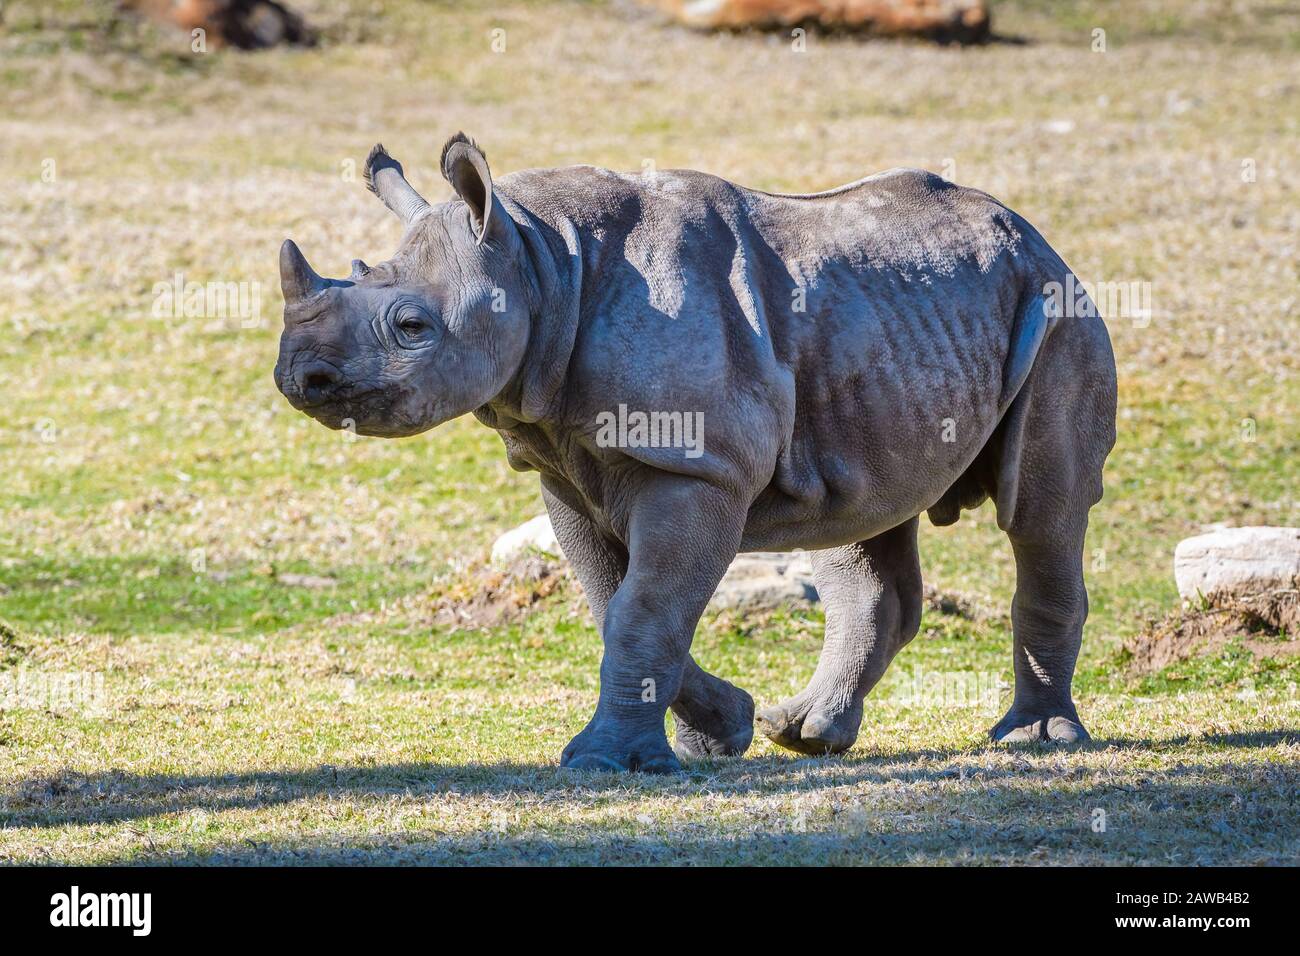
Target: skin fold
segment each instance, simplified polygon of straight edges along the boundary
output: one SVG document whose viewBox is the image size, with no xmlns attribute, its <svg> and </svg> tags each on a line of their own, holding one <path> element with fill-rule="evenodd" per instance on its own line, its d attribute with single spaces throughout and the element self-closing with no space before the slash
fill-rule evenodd
<svg viewBox="0 0 1300 956">
<path fill-rule="evenodd" d="M 564 767 L 664 772 L 680 769 L 679 758 L 744 753 L 756 726 L 778 744 L 803 753 L 840 752 L 856 741 L 866 695 L 919 626 L 922 591 L 916 537 L 920 513 L 943 525 L 991 497 L 1016 558 L 1017 584 L 1012 608 L 1015 700 L 991 733 L 995 740 L 1087 740 L 1069 690 L 1087 611 L 1081 561 L 1088 511 L 1101 497 L 1101 469 L 1115 438 L 1116 368 L 1104 323 L 1087 301 L 1059 301 L 1071 272 L 1027 221 L 987 195 L 918 170 L 891 170 L 827 192 L 803 196 L 760 193 L 693 170 L 627 175 L 587 166 L 517 172 L 494 183 L 484 153 L 460 133 L 444 147 L 441 165 L 458 198 L 431 206 L 406 182 L 400 165 L 379 146 L 367 158 L 366 183 L 406 226 L 397 254 L 372 268 L 356 260 L 349 279 L 322 279 L 290 240 L 280 250 L 286 320 L 274 379 L 292 405 L 328 426 L 381 436 L 413 435 L 468 412 L 501 435 L 512 467 L 537 472 L 558 539 L 584 587 L 605 646 L 596 713 L 561 754 Z M 738 551 L 809 549 L 827 620 L 823 654 L 807 689 L 756 714 L 749 694 L 700 668 L 689 653 L 698 618 Z M 656 417 L 656 437 L 607 423 L 628 411 Z M 687 443 L 672 423 L 689 419 L 699 432 Z M 669 707 L 676 727 L 673 747 L 664 732 Z"/>
</svg>

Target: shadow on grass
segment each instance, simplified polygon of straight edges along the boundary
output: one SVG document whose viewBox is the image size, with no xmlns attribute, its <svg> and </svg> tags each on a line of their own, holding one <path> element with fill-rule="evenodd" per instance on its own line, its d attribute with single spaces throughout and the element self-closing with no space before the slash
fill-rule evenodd
<svg viewBox="0 0 1300 956">
<path fill-rule="evenodd" d="M 665 777 L 564 771 L 554 765 L 521 763 L 473 764 L 412 763 L 345 767 L 333 766 L 227 774 L 135 774 L 120 772 L 31 777 L 7 787 L 0 800 L 0 823 L 6 828 L 46 828 L 70 825 L 101 825 L 198 810 L 214 813 L 235 810 L 257 810 L 304 800 L 346 796 L 374 801 L 425 796 L 503 797 L 539 794 L 577 806 L 635 802 L 650 798 L 707 794 L 723 796 L 800 796 L 863 784 L 967 784 L 988 790 L 1016 780 L 1071 783 L 1094 769 L 1007 761 L 996 766 L 953 764 L 951 758 L 1019 752 L 1045 754 L 1114 749 L 1163 753 L 1193 745 L 1255 749 L 1300 743 L 1300 731 L 1287 729 L 1246 733 L 1211 734 L 1155 740 L 1113 739 L 1066 748 L 1036 743 L 1006 748 L 991 744 L 957 749 L 920 749 L 887 753 L 860 751 L 836 758 L 769 756 L 690 763 L 685 774 Z M 1157 778 L 1178 787 L 1181 780 L 1207 773 L 1221 773 L 1223 767 L 1194 762 L 1161 769 Z M 1131 792 L 1131 786 L 1109 783 L 1099 774 L 1095 794 Z M 1264 765 L 1243 760 L 1242 773 Z"/>
<path fill-rule="evenodd" d="M 1285 729 L 1279 730 L 1192 735 L 1185 735 L 1157 740 L 1134 738 L 1116 738 L 1094 739 L 1089 746 L 1093 748 L 1113 748 L 1123 750 L 1157 749 L 1162 750 L 1185 747 L 1189 744 L 1244 748 L 1263 748 L 1275 746 L 1300 744 L 1300 730 Z"/>
<path fill-rule="evenodd" d="M 1262 786 L 1255 777 L 1265 765 L 1248 761 L 1237 774 L 1202 765 L 1191 769 L 1201 779 L 1185 780 L 1162 773 L 1151 774 L 1139 787 L 1115 785 L 1108 770 L 1097 770 L 1083 785 L 1036 794 L 1012 787 L 975 787 L 918 808 L 828 802 L 803 803 L 705 821 L 624 816 L 577 822 L 563 814 L 544 825 L 512 825 L 506 820 L 468 832 L 446 833 L 433 826 L 425 829 L 305 834 L 223 841 L 161 850 L 143 833 L 140 845 L 101 862 L 113 865 L 729 865 L 829 865 L 935 863 L 1010 864 L 1144 864 L 1195 865 L 1294 864 L 1300 857 L 1300 810 L 1293 804 L 1294 776 Z M 1240 812 L 1242 790 L 1253 787 L 1248 814 Z M 590 793 L 591 803 L 608 801 L 610 791 Z M 1108 825 L 1099 832 L 1093 825 L 1100 809 Z M 1211 773 L 1227 779 L 1206 781 Z"/>
</svg>

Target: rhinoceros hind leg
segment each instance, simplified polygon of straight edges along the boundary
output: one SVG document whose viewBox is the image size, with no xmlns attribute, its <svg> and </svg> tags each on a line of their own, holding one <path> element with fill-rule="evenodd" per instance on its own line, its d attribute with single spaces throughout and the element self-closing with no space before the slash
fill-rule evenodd
<svg viewBox="0 0 1300 956">
<path fill-rule="evenodd" d="M 922 586 L 916 540 L 918 522 L 915 517 L 888 532 L 856 544 L 813 553 L 814 576 L 826 615 L 825 641 L 816 670 L 806 689 L 788 700 L 760 711 L 756 720 L 761 731 L 778 745 L 802 753 L 818 755 L 846 751 L 856 740 L 863 713 L 863 699 L 880 678 L 896 652 L 913 638 L 919 628 L 922 600 Z"/>
<path fill-rule="evenodd" d="M 1083 577 L 1083 550 L 1089 510 L 1102 496 L 1102 466 L 1115 438 L 1115 376 L 1113 359 L 1102 323 L 1075 320 L 1058 328 L 1048 340 L 1011 412 L 1021 427 L 1018 453 L 1007 458 L 1019 462 L 1015 480 L 998 489 L 998 520 L 1010 538 L 1016 562 L 1016 591 L 1012 602 L 1014 698 L 1008 713 L 989 731 L 993 740 L 1011 743 L 1029 741 L 1082 742 L 1089 740 L 1072 698 L 1071 685 L 1089 605 Z"/>
<path fill-rule="evenodd" d="M 1007 714 L 990 730 L 991 740 L 1007 743 L 1045 741 L 1066 743 L 1085 742 L 1091 738 L 1082 724 L 1071 695 L 1071 686 L 1088 606 L 1082 571 L 1082 528 L 1072 542 L 1032 543 L 1012 539 L 1017 568 L 1017 584 L 1012 610 L 1015 687 L 1013 702 Z"/>
</svg>

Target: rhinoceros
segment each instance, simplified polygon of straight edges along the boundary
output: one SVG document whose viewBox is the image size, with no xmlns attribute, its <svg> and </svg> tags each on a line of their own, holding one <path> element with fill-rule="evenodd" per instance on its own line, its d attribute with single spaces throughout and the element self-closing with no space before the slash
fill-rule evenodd
<svg viewBox="0 0 1300 956">
<path fill-rule="evenodd" d="M 380 145 L 365 161 L 365 182 L 405 227 L 397 253 L 373 267 L 354 259 L 349 279 L 321 278 L 290 239 L 279 252 L 285 318 L 274 381 L 292 405 L 327 426 L 375 436 L 410 436 L 467 413 L 500 434 L 511 467 L 536 473 L 558 539 L 582 586 L 604 645 L 595 715 L 561 752 L 561 766 L 580 769 L 676 772 L 685 758 L 744 753 L 757 726 L 778 745 L 807 754 L 840 753 L 856 742 L 867 694 L 920 625 L 922 590 L 917 544 L 919 514 L 942 526 L 990 498 L 1014 553 L 1013 701 L 990 733 L 994 740 L 1087 741 L 1070 689 L 1088 607 L 1081 560 L 1089 510 L 1102 496 L 1102 467 L 1115 439 L 1116 371 L 1107 329 L 1085 296 L 1063 302 L 1060 289 L 1076 287 L 1068 266 L 1026 220 L 989 195 L 917 169 L 892 169 L 822 193 L 766 193 L 689 169 L 626 174 L 589 166 L 519 171 L 494 181 L 482 149 L 459 133 L 442 150 L 440 166 L 455 198 L 431 205 L 408 183 L 401 165 Z M 822 655 L 805 690 L 756 714 L 750 694 L 703 669 L 689 654 L 698 619 L 737 552 L 809 549 L 826 620 Z M 672 747 L 664 724 L 669 707 L 676 723 Z"/>
</svg>

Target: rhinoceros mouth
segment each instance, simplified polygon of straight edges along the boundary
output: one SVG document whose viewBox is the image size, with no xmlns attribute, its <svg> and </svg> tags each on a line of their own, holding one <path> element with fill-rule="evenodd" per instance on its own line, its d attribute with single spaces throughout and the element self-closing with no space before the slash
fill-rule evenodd
<svg viewBox="0 0 1300 956">
<path fill-rule="evenodd" d="M 345 394 L 336 394 L 308 404 L 290 399 L 290 403 L 299 411 L 331 429 L 355 431 L 365 435 L 370 427 L 375 427 L 384 420 L 383 409 L 384 403 L 378 400 L 379 390 L 367 389 L 363 391 L 349 391 Z"/>
<path fill-rule="evenodd" d="M 323 398 L 313 402 L 308 402 L 302 401 L 300 397 L 294 396 L 286 396 L 291 404 L 296 410 L 307 413 L 326 408 L 331 405 L 335 405 L 339 403 L 339 398 L 331 397 Z"/>
<path fill-rule="evenodd" d="M 276 383 L 279 390 L 294 409 L 315 417 L 315 412 L 331 408 L 351 408 L 373 404 L 371 400 L 378 390 L 373 388 L 358 388 L 354 383 L 340 382 L 331 386 L 317 397 L 313 396 L 309 398 L 312 388 L 305 389 L 287 376 L 280 375 L 277 367 Z"/>
</svg>

